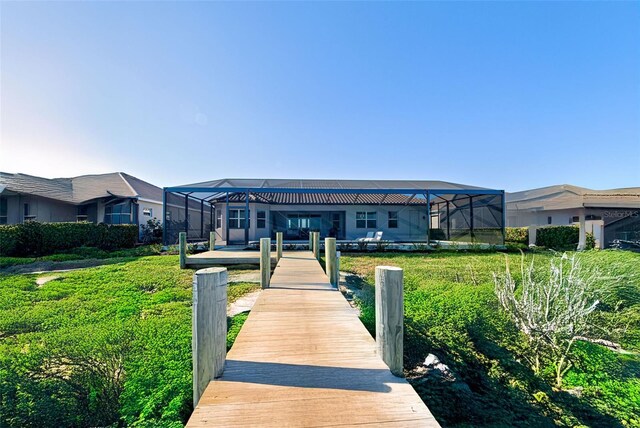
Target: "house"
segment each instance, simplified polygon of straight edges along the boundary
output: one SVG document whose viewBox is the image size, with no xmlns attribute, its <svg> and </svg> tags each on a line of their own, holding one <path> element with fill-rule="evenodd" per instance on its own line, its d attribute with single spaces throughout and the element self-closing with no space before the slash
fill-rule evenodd
<svg viewBox="0 0 640 428">
<path fill-rule="evenodd" d="M 27 221 L 50 222 L 66 222 L 87 221 L 96 223 L 119 224 L 144 224 L 150 219 L 163 217 L 162 189 L 149 183 L 122 172 L 50 179 L 23 174 L 15 174 L 0 172 L 0 224 L 15 224 Z"/>
<path fill-rule="evenodd" d="M 595 190 L 569 185 L 556 185 L 547 187 L 511 193 L 506 193 L 507 209 L 507 226 L 514 227 L 578 224 L 584 220 L 587 232 L 593 232 L 597 240 L 602 248 L 610 246 L 615 239 L 640 241 L 640 187 L 605 190 Z"/>
<path fill-rule="evenodd" d="M 190 215 L 186 222 L 165 221 L 164 240 L 166 244 L 175 243 L 179 232 L 186 231 L 189 240 L 206 239 L 210 230 L 215 232 L 217 242 L 224 244 L 248 244 L 263 237 L 275 238 L 276 232 L 283 232 L 285 241 L 307 241 L 310 231 L 319 231 L 321 237 L 333 236 L 340 240 L 353 240 L 364 237 L 371 232 L 383 232 L 383 240 L 410 243 L 442 240 L 499 244 L 504 242 L 504 191 L 438 181 L 380 180 L 305 180 L 283 179 L 221 179 L 212 181 L 165 188 L 165 201 L 174 201 L 172 207 L 168 205 L 166 211 L 173 218 L 184 219 L 184 209 L 174 206 L 201 203 L 200 219 Z M 175 202 L 177 198 L 182 198 L 182 205 Z"/>
</svg>

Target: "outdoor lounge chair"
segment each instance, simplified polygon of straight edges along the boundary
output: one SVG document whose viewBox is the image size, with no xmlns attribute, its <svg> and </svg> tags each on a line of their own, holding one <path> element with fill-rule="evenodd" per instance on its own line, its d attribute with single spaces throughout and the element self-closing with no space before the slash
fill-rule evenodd
<svg viewBox="0 0 640 428">
<path fill-rule="evenodd" d="M 383 231 L 377 231 L 372 239 L 369 240 L 371 241 L 373 241 L 378 242 L 376 241 L 381 241 L 383 235 Z"/>
<path fill-rule="evenodd" d="M 374 237 L 374 232 L 367 232 L 367 233 L 366 237 L 356 239 L 358 240 L 356 241 L 371 241 Z"/>
</svg>

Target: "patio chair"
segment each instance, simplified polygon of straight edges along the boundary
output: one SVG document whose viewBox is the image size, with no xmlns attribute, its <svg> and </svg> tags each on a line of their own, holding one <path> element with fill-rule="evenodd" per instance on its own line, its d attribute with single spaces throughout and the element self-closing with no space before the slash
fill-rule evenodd
<svg viewBox="0 0 640 428">
<path fill-rule="evenodd" d="M 374 232 L 367 232 L 367 233 L 366 237 L 358 238 L 357 241 L 371 241 L 374 237 Z"/>
<path fill-rule="evenodd" d="M 369 240 L 371 241 L 381 241 L 383 235 L 383 231 L 377 231 L 372 239 Z"/>
</svg>

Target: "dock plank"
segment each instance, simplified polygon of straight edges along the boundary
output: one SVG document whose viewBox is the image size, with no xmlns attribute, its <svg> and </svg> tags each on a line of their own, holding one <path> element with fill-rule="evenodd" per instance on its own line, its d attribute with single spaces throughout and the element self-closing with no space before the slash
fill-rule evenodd
<svg viewBox="0 0 640 428">
<path fill-rule="evenodd" d="M 187 425 L 192 428 L 213 426 L 234 427 L 262 426 L 269 427 L 343 427 L 349 426 L 438 427 L 438 423 L 409 383 L 404 379 L 393 376 L 376 351 L 375 341 L 359 320 L 356 312 L 329 282 L 320 265 L 310 252 L 284 253 L 273 274 L 270 287 L 262 292 L 228 354 L 223 376 L 209 383 Z"/>
</svg>

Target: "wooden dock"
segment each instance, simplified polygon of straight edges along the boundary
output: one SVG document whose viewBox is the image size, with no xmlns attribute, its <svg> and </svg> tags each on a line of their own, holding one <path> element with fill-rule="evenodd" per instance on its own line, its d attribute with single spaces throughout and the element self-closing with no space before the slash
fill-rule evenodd
<svg viewBox="0 0 640 428">
<path fill-rule="evenodd" d="M 245 264 L 259 265 L 260 261 L 260 251 L 238 250 L 234 251 L 230 250 L 216 250 L 214 251 L 208 251 L 192 255 L 186 256 L 186 267 L 193 268 L 201 268 L 215 266 L 227 266 Z M 276 266 L 276 258 L 272 256 L 271 260 L 272 266 Z"/>
<path fill-rule="evenodd" d="M 376 343 L 341 293 L 331 286 L 320 265 L 310 252 L 287 252 L 279 262 L 271 280 L 270 288 L 263 290 L 227 357 L 223 376 L 209 383 L 186 427 L 246 427 L 250 426 L 279 427 L 378 426 L 391 427 L 439 427 L 438 423 L 407 380 L 393 376 L 376 351 Z"/>
</svg>

